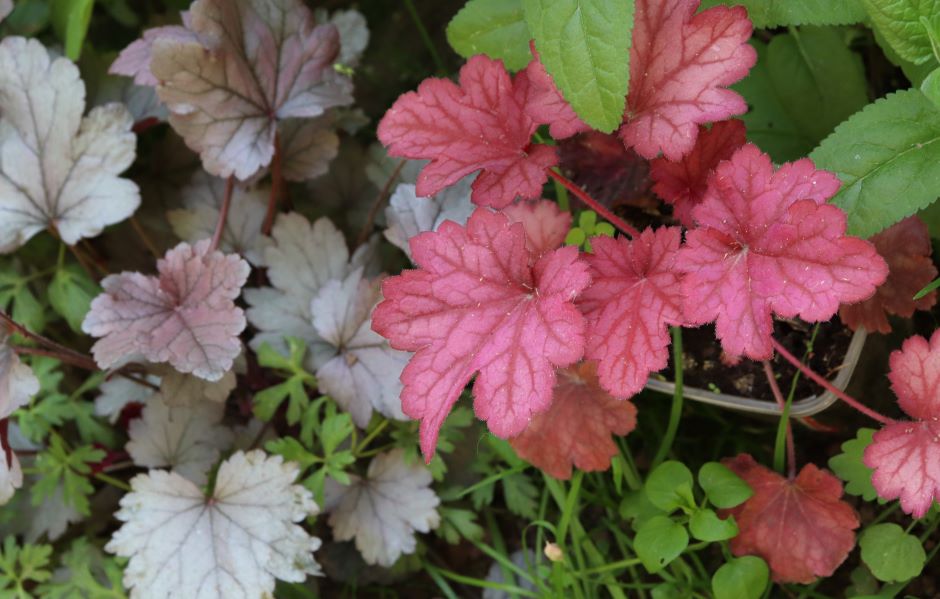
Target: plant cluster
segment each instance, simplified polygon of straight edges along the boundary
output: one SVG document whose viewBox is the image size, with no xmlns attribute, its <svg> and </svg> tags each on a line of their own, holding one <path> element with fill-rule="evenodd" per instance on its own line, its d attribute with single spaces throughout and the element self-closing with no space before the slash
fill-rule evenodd
<svg viewBox="0 0 940 599">
<path fill-rule="evenodd" d="M 416 2 L 316 11 L 301 0 L 19 0 L 0 0 L 0 253 L 0 530 L 0 597 L 203 597 L 464 596 L 482 588 L 484 597 L 893 597 L 907 589 L 937 593 L 926 571 L 940 545 L 931 537 L 940 523 L 940 331 L 913 318 L 934 308 L 939 281 L 930 240 L 940 236 L 940 0 L 469 0 L 445 28 L 449 44 L 466 60 L 454 79 Z M 703 327 L 720 350 L 716 371 L 750 364 L 765 381 L 778 423 L 770 427 L 685 402 L 684 375 L 702 348 L 683 345 L 684 332 Z M 816 334 L 836 318 L 852 331 L 882 335 L 900 419 L 869 393 L 856 398 L 820 371 Z M 393 97 L 370 114 L 366 96 L 388 86 L 367 47 L 388 30 L 412 25 L 438 73 L 405 53 L 413 72 L 392 84 Z M 807 430 L 791 427 L 794 400 L 807 379 L 855 410 L 835 423 L 800 416 Z M 812 445 L 843 430 L 852 436 L 841 448 L 797 451 L 797 436 Z M 669 407 L 646 387 L 667 369 L 675 390 Z"/>
</svg>

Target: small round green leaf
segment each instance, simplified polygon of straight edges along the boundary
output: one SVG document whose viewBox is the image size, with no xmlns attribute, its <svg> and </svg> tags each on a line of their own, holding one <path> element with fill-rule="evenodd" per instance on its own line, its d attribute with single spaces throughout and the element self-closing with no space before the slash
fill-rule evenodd
<svg viewBox="0 0 940 599">
<path fill-rule="evenodd" d="M 918 538 L 907 533 L 897 524 L 885 523 L 869 527 L 862 534 L 859 541 L 862 560 L 879 580 L 886 582 L 898 582 L 910 580 L 921 573 L 926 560 L 926 554 Z"/>
<path fill-rule="evenodd" d="M 699 484 L 705 492 L 707 498 L 711 504 L 719 508 L 731 508 L 741 504 L 753 495 L 753 491 L 740 477 L 727 467 L 717 462 L 708 462 L 700 468 L 698 475 Z"/>
<path fill-rule="evenodd" d="M 692 494 L 692 487 L 694 483 L 691 471 L 684 464 L 674 461 L 666 461 L 651 472 L 644 486 L 645 492 L 651 503 L 662 510 L 670 512 L 681 507 L 695 508 Z"/>
<path fill-rule="evenodd" d="M 753 556 L 746 556 L 732 559 L 717 570 L 712 579 L 712 589 L 716 599 L 760 599 L 768 583 L 769 575 L 769 570 L 766 564 L 761 558 Z"/>
<path fill-rule="evenodd" d="M 641 526 L 637 532 L 634 542 L 634 548 L 643 565 L 651 574 L 660 570 L 671 562 L 683 552 L 688 545 L 689 538 L 685 527 L 675 522 L 666 516 L 657 516 L 650 519 Z"/>
<path fill-rule="evenodd" d="M 690 532 L 694 538 L 703 541 L 713 542 L 730 539 L 736 536 L 739 532 L 734 518 L 730 516 L 722 521 L 712 509 L 700 509 L 692 514 L 689 525 Z"/>
</svg>

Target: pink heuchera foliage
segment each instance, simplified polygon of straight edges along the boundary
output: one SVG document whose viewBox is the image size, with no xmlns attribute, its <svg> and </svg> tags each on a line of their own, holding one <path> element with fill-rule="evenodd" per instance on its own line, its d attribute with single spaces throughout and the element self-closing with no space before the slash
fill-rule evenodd
<svg viewBox="0 0 940 599">
<path fill-rule="evenodd" d="M 652 160 L 650 164 L 650 175 L 654 182 L 653 191 L 668 203 L 673 205 L 675 218 L 683 225 L 690 228 L 694 226 L 691 213 L 693 208 L 700 202 L 705 193 L 709 175 L 721 161 L 729 159 L 735 151 L 746 143 L 746 131 L 743 122 L 736 119 L 716 123 L 709 129 L 701 127 L 693 150 L 681 160 L 674 162 L 662 157 Z"/>
<path fill-rule="evenodd" d="M 418 196 L 433 195 L 473 172 L 482 171 L 472 185 L 472 201 L 478 205 L 504 208 L 517 197 L 530 198 L 539 197 L 547 176 L 545 169 L 558 163 L 557 152 L 551 147 L 530 142 L 539 124 L 527 114 L 525 105 L 529 85 L 514 83 L 502 62 L 481 55 L 470 58 L 461 70 L 459 85 L 447 79 L 431 78 L 422 82 L 417 91 L 403 94 L 385 115 L 378 127 L 378 137 L 392 156 L 432 160 L 420 173 L 416 184 Z"/>
<path fill-rule="evenodd" d="M 563 243 L 571 227 L 572 219 L 570 212 L 560 210 L 556 202 L 545 200 L 536 201 L 521 201 L 506 207 L 502 212 L 508 217 L 511 222 L 521 222 L 526 234 L 526 245 L 534 260 L 548 252 L 557 248 Z"/>
<path fill-rule="evenodd" d="M 906 340 L 901 349 L 891 354 L 889 378 L 901 409 L 915 420 L 894 422 L 886 425 L 874 435 L 872 444 L 864 451 L 864 463 L 874 470 L 872 482 L 880 497 L 890 500 L 900 498 L 901 509 L 917 518 L 924 516 L 934 502 L 940 499 L 940 331 L 936 331 L 929 341 L 917 335 Z"/>
<path fill-rule="evenodd" d="M 691 211 L 698 228 L 688 231 L 685 248 L 681 249 L 678 268 L 686 273 L 683 282 L 685 319 L 693 326 L 715 321 L 717 333 L 726 354 L 760 360 L 771 358 L 772 314 L 787 318 L 797 316 L 807 322 L 826 321 L 836 313 L 840 304 L 867 300 L 887 277 L 887 266 L 870 242 L 846 235 L 846 213 L 825 201 L 838 191 L 840 181 L 830 172 L 816 170 L 809 158 L 786 164 L 775 172 L 771 160 L 756 147 L 748 143 L 713 171 L 703 201 Z"/>
<path fill-rule="evenodd" d="M 517 75 L 517 85 L 528 85 L 525 106 L 525 110 L 535 122 L 548 124 L 551 136 L 556 139 L 563 139 L 581 132 L 590 131 L 591 127 L 582 121 L 564 98 L 541 62 L 539 55 L 535 48 L 534 42 L 530 42 L 533 59 L 524 71 Z"/>
<path fill-rule="evenodd" d="M 619 133 L 625 144 L 647 159 L 655 158 L 661 151 L 668 160 L 677 161 L 692 150 L 698 134 L 698 124 L 722 120 L 747 111 L 743 97 L 725 87 L 744 78 L 757 59 L 756 51 L 747 43 L 752 33 L 752 25 L 744 8 L 719 6 L 695 14 L 701 0 L 637 0 L 630 61 L 630 87 L 624 125 Z"/>
<path fill-rule="evenodd" d="M 722 462 L 737 474 L 752 488 L 754 495 L 741 505 L 721 512 L 722 516 L 733 515 L 740 529 L 740 534 L 729 542 L 735 556 L 756 555 L 768 562 L 775 582 L 811 584 L 816 578 L 830 576 L 846 558 L 855 545 L 855 530 L 859 525 L 858 516 L 849 504 L 841 500 L 843 493 L 842 484 L 836 477 L 812 464 L 805 465 L 794 480 L 790 480 L 759 464 L 747 453 Z"/>
<path fill-rule="evenodd" d="M 464 227 L 446 220 L 436 232 L 425 232 L 411 239 L 412 256 L 418 268 L 384 280 L 382 292 L 386 299 L 373 311 L 372 329 L 389 339 L 393 348 L 416 352 L 403 372 L 402 410 L 409 416 L 420 420 L 421 449 L 428 460 L 433 454 L 441 424 L 471 378 L 478 373 L 473 389 L 475 411 L 495 435 L 505 438 L 521 433 L 533 415 L 550 407 L 556 367 L 566 367 L 581 358 L 584 344 L 584 320 L 572 301 L 590 282 L 586 264 L 579 259 L 577 247 L 564 247 L 537 257 L 527 248 L 524 225 L 510 222 L 505 215 L 478 208 Z"/>
<path fill-rule="evenodd" d="M 184 242 L 170 250 L 157 264 L 158 278 L 137 273 L 123 273 L 106 277 L 102 282 L 104 292 L 93 301 L 82 327 L 86 333 L 100 338 L 93 347 L 94 358 L 100 367 L 108 368 L 126 361 L 141 358 L 154 362 L 169 362 L 176 370 L 213 381 L 219 380 L 230 367 L 242 348 L 238 336 L 246 326 L 244 314 L 234 303 L 250 271 L 249 265 L 239 257 L 209 250 L 209 239 L 192 246 Z"/>
<path fill-rule="evenodd" d="M 536 415 L 521 434 L 511 439 L 510 443 L 519 456 L 557 479 L 570 479 L 573 466 L 585 471 L 600 471 L 608 469 L 612 458 L 620 451 L 610 435 L 626 435 L 634 429 L 636 424 L 636 408 L 630 401 L 613 398 L 599 386 L 596 374 L 596 365 L 592 362 L 584 362 L 558 371 L 551 407 L 545 412 Z"/>
<path fill-rule="evenodd" d="M 597 237 L 591 239 L 593 253 L 586 256 L 592 279 L 592 285 L 583 292 L 578 302 L 587 322 L 586 358 L 599 361 L 598 374 L 603 388 L 617 397 L 629 397 L 642 389 L 650 373 L 666 367 L 670 340 L 667 325 L 681 324 L 682 296 L 677 261 L 682 234 L 678 227 L 665 227 L 654 231 L 648 228 L 636 239 Z"/>
<path fill-rule="evenodd" d="M 870 331 L 889 333 L 892 329 L 886 315 L 892 314 L 906 318 L 911 317 L 915 310 L 927 310 L 936 303 L 937 295 L 935 291 L 918 300 L 912 300 L 915 294 L 937 277 L 938 273 L 931 258 L 932 245 L 926 224 L 915 215 L 905 219 L 871 238 L 876 249 L 888 264 L 889 274 L 885 283 L 879 287 L 873 297 L 861 303 L 843 306 L 840 310 L 840 317 L 845 324 L 854 330 L 861 326 Z"/>
</svg>

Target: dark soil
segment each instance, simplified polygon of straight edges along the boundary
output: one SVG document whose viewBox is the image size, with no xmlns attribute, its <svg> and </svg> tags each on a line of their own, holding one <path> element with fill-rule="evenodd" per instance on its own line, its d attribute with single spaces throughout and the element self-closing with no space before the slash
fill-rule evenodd
<svg viewBox="0 0 940 599">
<path fill-rule="evenodd" d="M 734 364 L 724 355 L 715 335 L 714 327 L 709 325 L 693 329 L 683 329 L 683 341 L 684 357 L 683 372 L 685 385 L 728 394 L 772 401 L 773 396 L 761 363 L 743 358 Z M 816 372 L 832 380 L 843 363 L 853 332 L 841 324 L 837 317 L 831 321 L 820 324 L 813 341 L 813 331 L 818 326 L 797 320 L 775 321 L 774 337 L 795 356 L 804 357 L 812 340 L 811 351 L 804 361 Z M 779 356 L 775 355 L 772 364 L 784 394 L 788 393 L 796 369 Z M 822 393 L 820 387 L 802 376 L 797 385 L 794 401 Z M 673 380 L 675 368 L 671 365 L 661 373 L 668 380 Z"/>
</svg>

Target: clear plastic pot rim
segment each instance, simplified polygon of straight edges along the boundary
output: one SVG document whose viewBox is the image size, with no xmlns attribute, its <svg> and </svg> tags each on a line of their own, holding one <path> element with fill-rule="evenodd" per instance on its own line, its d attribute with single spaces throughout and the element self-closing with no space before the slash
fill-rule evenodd
<svg viewBox="0 0 940 599">
<path fill-rule="evenodd" d="M 733 410 L 755 414 L 779 416 L 783 410 L 772 400 L 762 400 L 714 392 L 690 386 L 683 386 L 683 397 L 696 401 Z M 839 368 L 837 375 L 829 381 L 838 389 L 844 390 L 853 375 L 868 335 L 863 328 L 859 328 L 853 335 L 842 364 Z M 792 402 L 790 412 L 790 417 L 803 417 L 816 415 L 829 407 L 839 399 L 828 390 L 820 395 L 814 395 Z M 675 383 L 656 379 L 651 377 L 646 384 L 647 389 L 671 395 L 675 392 Z"/>
</svg>

